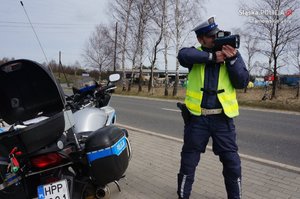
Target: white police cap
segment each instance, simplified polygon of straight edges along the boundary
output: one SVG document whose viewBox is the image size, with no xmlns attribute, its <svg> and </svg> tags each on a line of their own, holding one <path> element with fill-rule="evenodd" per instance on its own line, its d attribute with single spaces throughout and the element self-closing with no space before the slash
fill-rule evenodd
<svg viewBox="0 0 300 199">
<path fill-rule="evenodd" d="M 212 16 L 210 17 L 206 20 L 201 22 L 199 25 L 195 27 L 192 31 L 196 31 L 195 32 L 197 36 L 204 35 L 209 35 L 207 36 L 213 35 L 217 33 L 219 31 L 218 26 L 215 22 L 215 16 Z"/>
</svg>

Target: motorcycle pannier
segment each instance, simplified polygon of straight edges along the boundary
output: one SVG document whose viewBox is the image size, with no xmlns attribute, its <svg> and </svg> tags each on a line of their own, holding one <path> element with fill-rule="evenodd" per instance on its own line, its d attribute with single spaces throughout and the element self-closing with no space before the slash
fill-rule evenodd
<svg viewBox="0 0 300 199">
<path fill-rule="evenodd" d="M 108 126 L 94 132 L 88 137 L 85 145 L 86 147 L 87 158 L 89 162 L 90 166 L 90 175 L 95 181 L 98 185 L 103 186 L 113 181 L 118 180 L 122 177 L 128 166 L 129 158 L 129 152 L 127 140 L 126 135 L 122 130 L 117 127 L 113 126 Z"/>
</svg>

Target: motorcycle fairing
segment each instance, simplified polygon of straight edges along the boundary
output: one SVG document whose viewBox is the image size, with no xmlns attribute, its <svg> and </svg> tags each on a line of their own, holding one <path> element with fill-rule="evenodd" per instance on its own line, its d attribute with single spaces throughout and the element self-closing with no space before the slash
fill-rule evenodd
<svg viewBox="0 0 300 199">
<path fill-rule="evenodd" d="M 97 130 L 105 126 L 108 117 L 107 115 L 103 110 L 96 108 L 92 107 L 89 107 L 82 109 L 74 113 L 75 133 L 92 132 Z"/>
</svg>

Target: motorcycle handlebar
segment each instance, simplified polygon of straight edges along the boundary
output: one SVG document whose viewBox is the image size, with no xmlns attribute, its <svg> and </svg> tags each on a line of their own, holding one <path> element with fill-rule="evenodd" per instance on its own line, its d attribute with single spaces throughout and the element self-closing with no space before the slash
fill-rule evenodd
<svg viewBox="0 0 300 199">
<path fill-rule="evenodd" d="M 117 87 L 113 84 L 108 85 L 103 87 L 100 87 L 99 89 L 100 93 L 102 91 L 108 91 L 109 90 L 114 89 Z"/>
<path fill-rule="evenodd" d="M 68 105 L 72 108 L 70 109 L 78 110 L 86 106 L 89 106 L 90 103 L 89 102 L 93 101 L 97 103 L 98 105 L 99 106 L 104 106 L 98 104 L 107 104 L 107 100 L 109 100 L 109 98 L 107 98 L 109 92 L 112 90 L 116 89 L 116 87 L 114 84 L 110 84 L 102 87 L 99 86 L 95 89 L 87 91 L 80 93 L 75 94 L 72 96 L 70 96 L 66 97 L 66 100 L 69 101 Z"/>
</svg>

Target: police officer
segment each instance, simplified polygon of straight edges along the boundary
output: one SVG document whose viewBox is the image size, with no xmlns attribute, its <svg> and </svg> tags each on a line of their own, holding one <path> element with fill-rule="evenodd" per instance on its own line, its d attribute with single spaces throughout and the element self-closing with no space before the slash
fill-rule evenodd
<svg viewBox="0 0 300 199">
<path fill-rule="evenodd" d="M 236 133 L 233 118 L 239 115 L 238 106 L 235 89 L 241 89 L 248 85 L 249 75 L 243 60 L 239 52 L 234 48 L 228 45 L 223 46 L 221 51 L 213 51 L 215 37 L 217 32 L 219 32 L 218 26 L 215 22 L 214 17 L 211 17 L 193 29 L 201 46 L 197 48 L 183 48 L 179 51 L 178 58 L 181 65 L 189 69 L 188 82 L 185 101 L 186 106 L 190 115 L 189 119 L 185 122 L 184 133 L 184 142 L 181 154 L 181 165 L 178 177 L 178 189 L 177 191 L 179 198 L 189 198 L 194 180 L 195 170 L 200 160 L 200 154 L 205 152 L 206 146 L 211 136 L 213 143 L 213 151 L 219 158 L 223 165 L 223 175 L 228 199 L 237 199 L 241 198 L 241 164 L 236 141 Z"/>
</svg>

